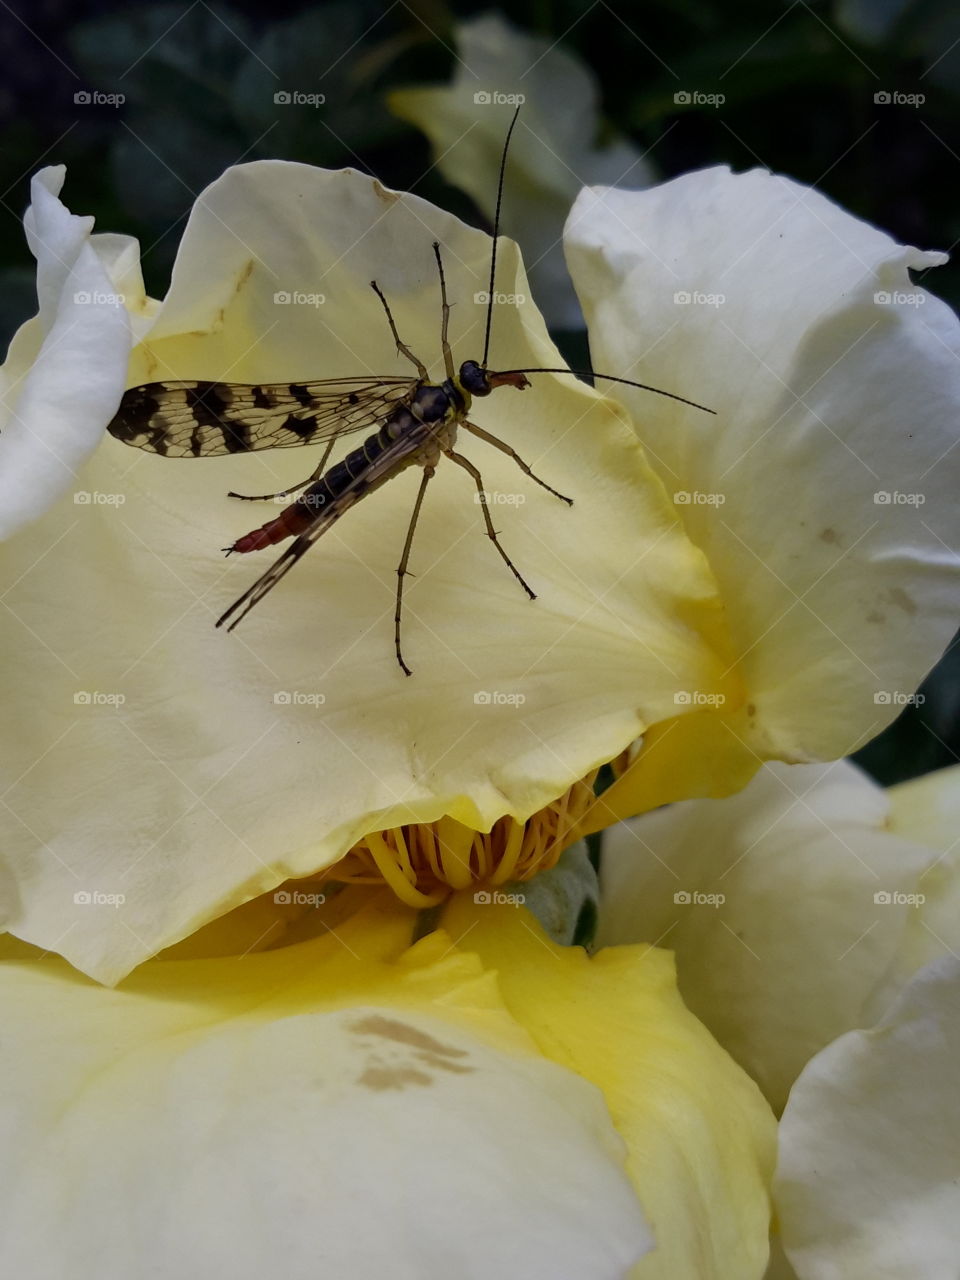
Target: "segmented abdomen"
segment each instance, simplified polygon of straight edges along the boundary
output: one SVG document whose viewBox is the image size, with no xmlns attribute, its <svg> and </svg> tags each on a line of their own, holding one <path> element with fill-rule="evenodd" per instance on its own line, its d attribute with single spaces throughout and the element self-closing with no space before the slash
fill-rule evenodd
<svg viewBox="0 0 960 1280">
<path fill-rule="evenodd" d="M 277 517 L 255 530 L 237 539 L 229 550 L 241 553 L 259 550 L 290 537 L 298 535 L 311 525 L 318 515 L 333 504 L 384 452 L 405 430 L 417 424 L 417 419 L 406 410 L 402 410 L 388 421 L 378 432 L 367 437 L 359 447 L 353 450 L 311 485 Z"/>
</svg>

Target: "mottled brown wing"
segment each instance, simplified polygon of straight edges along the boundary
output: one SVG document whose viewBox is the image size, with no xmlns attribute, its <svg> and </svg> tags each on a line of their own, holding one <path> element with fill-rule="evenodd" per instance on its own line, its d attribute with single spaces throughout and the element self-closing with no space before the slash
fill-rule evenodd
<svg viewBox="0 0 960 1280">
<path fill-rule="evenodd" d="M 107 431 L 123 443 L 168 457 L 219 456 L 257 450 L 307 445 L 329 439 L 335 435 L 377 431 L 401 403 L 409 403 L 419 384 L 417 380 L 392 377 L 354 377 L 313 382 L 252 385 L 204 381 L 155 382 L 128 389 Z"/>
</svg>

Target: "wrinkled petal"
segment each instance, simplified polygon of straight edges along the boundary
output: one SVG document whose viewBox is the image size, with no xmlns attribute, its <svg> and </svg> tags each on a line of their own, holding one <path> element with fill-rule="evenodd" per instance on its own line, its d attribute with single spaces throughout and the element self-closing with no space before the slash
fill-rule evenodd
<svg viewBox="0 0 960 1280">
<path fill-rule="evenodd" d="M 643 193 L 599 188 L 581 193 L 564 233 L 568 260 L 588 321 L 594 367 L 676 391 L 716 410 L 714 417 L 638 391 L 616 386 L 694 541 L 704 549 L 722 586 L 735 659 L 749 695 L 740 708 L 703 703 L 719 719 L 723 754 L 695 750 L 693 721 L 656 739 L 653 781 L 668 790 L 645 785 L 645 755 L 607 803 L 625 815 L 665 801 L 733 790 L 762 758 L 799 762 L 845 755 L 885 726 L 941 654 L 955 628 L 959 528 L 953 476 L 960 390 L 960 324 L 947 306 L 912 282 L 908 272 L 941 264 L 945 255 L 905 247 L 840 209 L 814 190 L 759 170 L 737 176 L 718 168 L 690 174 Z"/>
<path fill-rule="evenodd" d="M 653 1230 L 657 1246 L 629 1274 L 631 1280 L 742 1280 L 763 1276 L 768 1247 L 768 1185 L 775 1157 L 775 1127 L 770 1110 L 753 1082 L 740 1070 L 685 1007 L 676 992 L 673 959 L 666 953 L 642 947 L 609 948 L 589 958 L 582 950 L 550 944 L 522 912 L 509 905 L 476 905 L 458 894 L 443 918 L 446 928 L 497 970 L 506 1005 L 544 1052 L 600 1087 L 629 1152 L 627 1168 Z"/>
<path fill-rule="evenodd" d="M 93 218 L 72 215 L 58 198 L 66 173 L 62 165 L 38 172 L 31 185 L 32 202 L 25 219 L 26 238 L 37 262 L 38 315 L 15 337 L 0 375 L 0 538 L 6 538 L 44 512 L 75 485 L 78 470 L 101 442 L 104 426 L 115 411 L 124 388 L 132 335 L 122 292 L 118 292 L 92 234 Z M 114 236 L 109 249 L 116 251 L 120 238 Z"/>
<path fill-rule="evenodd" d="M 304 945 L 216 960 L 153 961 L 112 991 L 75 977 L 59 959 L 6 961 L 0 968 L 0 997 L 8 1054 L 0 1064 L 6 1188 L 0 1246 L 5 1272 L 24 1278 L 140 1275 L 145 1256 L 157 1277 L 227 1273 L 236 1277 L 342 1275 L 403 1277 L 521 1275 L 551 1280 L 620 1279 L 654 1242 L 643 1218 L 649 1194 L 657 1248 L 631 1277 L 748 1277 L 762 1274 L 772 1156 L 772 1118 L 755 1089 L 677 999 L 669 957 L 637 947 L 595 958 L 550 944 L 527 914 L 493 907 L 457 945 L 458 922 L 408 948 L 414 916 L 390 906 L 370 909 Z"/>
<path fill-rule="evenodd" d="M 920 971 L 878 1026 L 844 1035 L 810 1062 L 795 1085 L 782 1120 L 775 1200 L 784 1246 L 800 1280 L 944 1280 L 955 1275 L 960 1248 L 960 1183 L 957 1176 L 957 1154 L 960 1144 L 960 960 L 948 956 Z"/>
<path fill-rule="evenodd" d="M 653 813 L 608 831 L 604 847 L 599 938 L 606 943 L 646 940 L 676 951 L 680 989 L 687 1004 L 760 1085 L 778 1111 L 805 1063 L 821 1048 L 852 1027 L 871 1025 L 918 966 L 960 942 L 960 923 L 948 926 L 933 883 L 939 852 L 888 828 L 886 793 L 852 765 L 842 762 L 829 765 L 765 766 L 741 794 L 721 800 L 688 801 Z M 938 932 L 927 927 L 928 912 L 937 912 Z M 955 906 L 956 890 L 946 901 Z"/>
<path fill-rule="evenodd" d="M 446 179 L 468 193 L 492 223 L 496 206 L 499 165 L 508 123 L 517 101 L 523 106 L 511 140 L 501 227 L 521 245 L 537 304 L 552 328 L 583 328 L 583 317 L 563 259 L 562 237 L 565 220 L 581 187 L 595 183 L 646 185 L 652 178 L 650 167 L 627 139 L 615 138 L 596 145 L 600 126 L 598 85 L 589 68 L 551 39 L 519 31 L 496 13 L 486 13 L 454 27 L 457 51 L 452 80 L 447 86 L 397 90 L 389 96 L 389 105 L 397 115 L 422 129 L 432 143 L 437 165 Z"/>
<path fill-rule="evenodd" d="M 17 728 L 3 746 L 13 830 L 5 849 L 20 884 L 21 910 L 10 929 L 107 982 L 241 902 L 285 880 L 327 868 L 368 831 L 450 816 L 481 830 L 507 812 L 524 819 L 672 711 L 677 687 L 723 688 L 718 602 L 703 556 L 688 541 L 619 408 L 570 378 L 543 376 L 522 396 L 507 387 L 474 407 L 476 423 L 516 441 L 537 471 L 576 500 L 571 509 L 526 479 L 510 460 L 472 437 L 460 444 L 481 468 L 505 545 L 540 597 L 528 602 L 485 536 L 471 478 L 444 462 L 423 504 L 406 592 L 404 646 L 415 675 L 405 680 L 393 656 L 395 572 L 418 481 L 409 471 L 350 513 L 232 635 L 214 630 L 213 621 L 266 567 L 271 555 L 221 559 L 217 549 L 277 511 L 227 499 L 227 489 L 260 493 L 300 479 L 318 456 L 276 450 L 239 458 L 169 460 L 106 440 L 82 475 L 89 504 L 64 503 L 6 548 L 6 708 Z M 440 315 L 432 239 L 443 244 L 456 358 L 481 355 L 485 309 L 472 301 L 488 270 L 489 238 L 413 197 L 399 196 L 366 177 L 277 161 L 235 167 L 206 191 L 191 215 L 167 297 L 147 339 L 135 350 L 128 381 L 201 376 L 252 382 L 366 373 L 413 374 L 396 352 L 370 278 L 385 290 L 404 341 L 438 366 Z M 491 366 L 555 365 L 559 358 L 531 301 L 495 309 Z M 529 294 L 517 252 L 504 242 L 498 283 L 507 293 Z"/>
</svg>

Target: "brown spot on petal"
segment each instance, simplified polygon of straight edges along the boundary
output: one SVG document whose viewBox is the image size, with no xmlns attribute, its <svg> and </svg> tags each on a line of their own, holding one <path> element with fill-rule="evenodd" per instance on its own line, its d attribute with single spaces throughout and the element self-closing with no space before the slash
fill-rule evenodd
<svg viewBox="0 0 960 1280">
<path fill-rule="evenodd" d="M 917 610 L 917 605 L 907 593 L 906 591 L 898 587 L 894 587 L 889 590 L 887 597 L 890 602 L 910 616 L 916 615 Z"/>
<path fill-rule="evenodd" d="M 253 271 L 254 265 L 254 260 L 250 258 L 238 274 L 236 289 L 237 294 L 240 291 L 249 279 Z"/>
<path fill-rule="evenodd" d="M 427 1086 L 432 1083 L 432 1077 L 427 1073 L 413 1068 L 397 1066 L 393 1067 L 378 1067 L 370 1066 L 359 1078 L 359 1083 L 374 1091 L 400 1090 L 409 1085 Z"/>
<path fill-rule="evenodd" d="M 352 1023 L 352 1029 L 361 1034 L 377 1035 L 411 1047 L 426 1053 L 446 1057 L 460 1058 L 468 1056 L 467 1052 L 442 1043 L 426 1033 L 402 1021 L 388 1018 L 382 1015 L 371 1015 Z"/>
<path fill-rule="evenodd" d="M 426 1065 L 455 1074 L 465 1074 L 473 1072 L 475 1068 L 463 1064 L 447 1061 L 436 1054 L 427 1052 L 419 1052 L 414 1055 Z"/>
<path fill-rule="evenodd" d="M 376 195 L 387 204 L 391 204 L 395 202 L 399 199 L 399 193 L 384 187 L 377 179 L 373 179 L 373 188 Z"/>
<path fill-rule="evenodd" d="M 831 527 L 827 527 L 821 531 L 819 536 L 822 541 L 829 544 L 835 544 L 839 542 L 839 536 L 836 531 Z"/>
<path fill-rule="evenodd" d="M 870 623 L 879 624 L 886 621 L 886 615 L 876 610 L 871 610 L 866 616 L 866 621 Z"/>
</svg>

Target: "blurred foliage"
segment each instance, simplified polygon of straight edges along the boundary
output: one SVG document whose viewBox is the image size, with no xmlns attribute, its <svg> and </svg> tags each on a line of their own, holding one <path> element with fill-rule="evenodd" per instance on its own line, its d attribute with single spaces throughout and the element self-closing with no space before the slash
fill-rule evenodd
<svg viewBox="0 0 960 1280">
<path fill-rule="evenodd" d="M 0 89 L 0 188 L 7 229 L 0 243 L 0 337 L 4 341 L 35 308 L 33 266 L 19 226 L 31 173 L 43 163 L 66 162 L 69 207 L 95 216 L 99 227 L 139 237 L 148 291 L 163 295 L 184 220 L 198 191 L 231 163 L 265 156 L 366 169 L 391 186 L 414 191 L 481 225 L 484 217 L 433 169 L 426 140 L 387 112 L 383 97 L 393 87 L 447 81 L 454 63 L 456 22 L 488 10 L 490 5 L 417 0 L 387 7 L 369 0 L 294 1 L 160 4 L 134 0 L 14 0 L 0 9 L 6 69 Z M 960 155 L 960 9 L 950 0 L 653 0 L 641 10 L 620 0 L 595 5 L 569 0 L 513 0 L 507 17 L 516 26 L 558 42 L 592 69 L 600 85 L 605 122 L 643 148 L 663 176 L 722 161 L 739 169 L 761 164 L 812 184 L 862 217 L 921 247 L 950 249 L 960 238 L 960 205 L 955 196 Z M 857 757 L 886 782 L 954 761 L 960 748 L 960 658 L 956 649 L 923 689 L 928 697 Z M 938 269 L 933 288 L 955 304 L 960 303 L 960 268 Z M 683 90 L 725 96 L 721 106 L 675 101 Z M 295 92 L 325 96 L 321 107 L 277 100 L 275 95 Z M 120 106 L 75 99 L 97 91 L 126 97 Z M 924 95 L 919 105 L 875 101 L 875 94 Z M 564 335 L 564 351 L 584 350 L 582 335 Z"/>
</svg>

